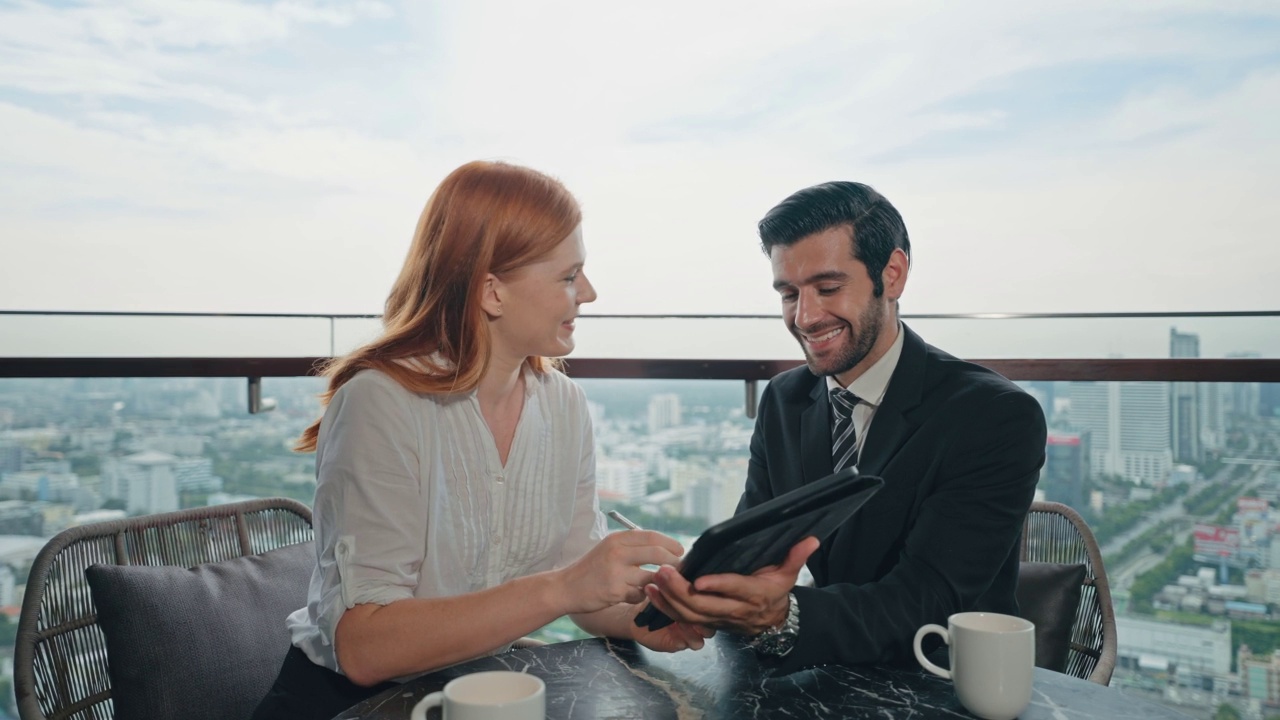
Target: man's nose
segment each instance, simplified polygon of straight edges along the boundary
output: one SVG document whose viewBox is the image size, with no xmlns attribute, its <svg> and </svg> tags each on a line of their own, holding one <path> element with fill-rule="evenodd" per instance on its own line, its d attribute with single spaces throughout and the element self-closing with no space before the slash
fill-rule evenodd
<svg viewBox="0 0 1280 720">
<path fill-rule="evenodd" d="M 807 292 L 802 291 L 797 295 L 796 308 L 796 325 L 802 329 L 815 326 L 821 320 L 823 313 L 818 298 Z"/>
</svg>

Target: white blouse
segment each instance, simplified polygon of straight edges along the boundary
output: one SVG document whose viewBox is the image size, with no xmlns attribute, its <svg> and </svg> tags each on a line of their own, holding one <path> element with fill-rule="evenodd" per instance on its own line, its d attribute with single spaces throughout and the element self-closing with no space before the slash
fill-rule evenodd
<svg viewBox="0 0 1280 720">
<path fill-rule="evenodd" d="M 595 459 L 591 423 L 583 390 L 557 370 L 539 375 L 526 368 L 524 372 L 526 397 L 505 468 L 500 461 L 494 439 L 481 414 L 475 392 L 453 395 L 417 395 L 379 371 L 361 371 L 335 393 L 321 422 L 316 452 L 317 484 L 313 513 L 318 566 L 310 582 L 308 604 L 286 618 L 293 642 L 316 664 L 340 672 L 332 644 L 342 612 L 360 603 L 384 605 L 401 599 L 452 596 L 486 589 L 518 577 L 564 566 L 584 555 L 607 531 L 595 494 Z"/>
</svg>

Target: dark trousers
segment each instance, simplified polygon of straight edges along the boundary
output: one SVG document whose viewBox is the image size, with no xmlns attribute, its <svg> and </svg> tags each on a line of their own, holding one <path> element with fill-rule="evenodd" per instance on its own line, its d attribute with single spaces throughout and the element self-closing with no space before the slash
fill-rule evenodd
<svg viewBox="0 0 1280 720">
<path fill-rule="evenodd" d="M 385 682 L 373 687 L 357 686 L 343 675 L 313 663 L 299 648 L 291 646 L 273 685 L 252 716 L 252 720 L 328 720 L 354 705 L 387 689 L 394 687 L 397 683 Z"/>
</svg>

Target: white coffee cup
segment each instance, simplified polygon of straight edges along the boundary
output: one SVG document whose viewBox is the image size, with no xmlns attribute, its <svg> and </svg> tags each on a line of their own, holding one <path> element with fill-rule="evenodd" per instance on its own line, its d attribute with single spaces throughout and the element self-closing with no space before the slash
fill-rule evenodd
<svg viewBox="0 0 1280 720">
<path fill-rule="evenodd" d="M 531 674 L 509 671 L 487 671 L 465 675 L 448 682 L 442 691 L 429 694 L 414 706 L 410 716 L 411 720 L 425 720 L 428 708 L 441 707 L 444 720 L 545 720 L 545 682 Z"/>
<path fill-rule="evenodd" d="M 914 639 L 914 653 L 923 667 L 934 674 L 953 681 L 958 698 L 963 706 L 975 715 L 986 720 L 1011 720 L 1019 715 L 1030 703 L 1035 657 L 1034 623 L 1014 616 L 985 612 L 966 612 L 950 615 L 947 628 L 929 623 L 918 630 Z M 921 649 L 922 640 L 930 633 L 938 633 L 948 646 L 951 670 L 939 667 L 928 660 Z"/>
</svg>

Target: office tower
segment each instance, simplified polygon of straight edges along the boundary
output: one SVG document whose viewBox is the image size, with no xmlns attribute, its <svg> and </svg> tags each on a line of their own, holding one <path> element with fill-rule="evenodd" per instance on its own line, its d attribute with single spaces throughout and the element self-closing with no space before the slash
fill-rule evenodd
<svg viewBox="0 0 1280 720">
<path fill-rule="evenodd" d="M 1027 384 L 1029 393 L 1040 403 L 1047 422 L 1052 422 L 1054 412 L 1055 394 L 1055 381 L 1029 381 Z"/>
<path fill-rule="evenodd" d="M 1073 429 L 1089 434 L 1089 465 L 1091 474 L 1108 474 L 1122 476 L 1132 481 L 1152 484 L 1165 482 L 1173 465 L 1169 437 L 1170 414 L 1168 384 L 1156 382 L 1076 382 L 1071 385 L 1070 417 Z"/>
<path fill-rule="evenodd" d="M 648 409 L 648 427 L 651 434 L 656 433 L 664 429 L 681 425 L 681 405 L 679 395 L 672 393 L 653 395 L 650 399 Z"/>
<path fill-rule="evenodd" d="M 222 488 L 222 479 L 212 474 L 212 459 L 205 457 L 189 457 L 187 458 L 175 458 L 173 464 L 173 472 L 177 490 L 181 492 L 220 492 Z"/>
<path fill-rule="evenodd" d="M 649 476 L 645 461 L 635 458 L 601 458 L 597 463 L 597 484 L 601 494 L 611 498 L 630 502 L 642 498 L 646 495 Z"/>
<path fill-rule="evenodd" d="M 1231 386 L 1228 383 L 1198 383 L 1200 414 L 1200 440 L 1202 453 L 1215 453 L 1225 448 L 1227 427 L 1226 418 L 1226 397 Z"/>
<path fill-rule="evenodd" d="M 1066 504 L 1076 509 L 1082 509 L 1085 503 L 1084 492 L 1084 483 L 1088 473 L 1089 462 L 1088 433 L 1073 433 L 1050 431 L 1047 438 L 1046 461 L 1041 471 L 1039 483 L 1045 493 L 1046 500 Z"/>
<path fill-rule="evenodd" d="M 671 491 L 678 493 L 686 493 L 690 487 L 712 476 L 711 466 L 707 457 L 695 457 L 690 459 L 671 460 L 669 478 Z"/>
<path fill-rule="evenodd" d="M 1280 383 L 1261 383 L 1259 395 L 1259 415 L 1263 417 L 1275 417 L 1280 416 Z"/>
<path fill-rule="evenodd" d="M 146 451 L 122 458 L 108 458 L 103 463 L 103 489 L 105 497 L 123 500 L 129 514 L 149 514 L 178 510 L 178 482 L 175 472 L 176 457 L 155 451 Z"/>
<path fill-rule="evenodd" d="M 1261 392 L 1261 384 L 1256 382 L 1246 382 L 1242 383 L 1233 383 L 1226 385 L 1226 395 L 1224 402 L 1226 413 L 1237 418 L 1256 418 L 1260 415 Z M 1256 352 L 1228 353 L 1227 358 L 1257 358 L 1261 355 Z"/>
<path fill-rule="evenodd" d="M 1197 384 L 1192 382 L 1175 382 L 1170 384 L 1170 403 L 1171 411 L 1170 436 L 1173 455 L 1175 462 L 1198 464 L 1202 458 L 1201 449 L 1200 414 Z M 1200 354 L 1199 349 L 1199 335 L 1191 333 L 1179 333 L 1175 327 L 1170 329 L 1170 358 L 1198 358 Z"/>
</svg>

